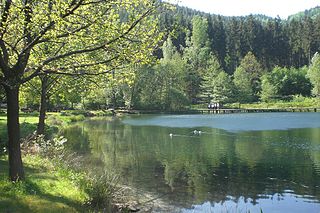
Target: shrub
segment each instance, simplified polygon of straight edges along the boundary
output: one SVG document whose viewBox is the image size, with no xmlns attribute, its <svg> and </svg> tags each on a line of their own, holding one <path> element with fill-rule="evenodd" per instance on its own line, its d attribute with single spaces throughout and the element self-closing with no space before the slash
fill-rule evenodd
<svg viewBox="0 0 320 213">
<path fill-rule="evenodd" d="M 85 116 L 81 114 L 79 115 L 75 115 L 70 117 L 70 121 L 73 122 L 81 121 L 85 120 Z"/>
<path fill-rule="evenodd" d="M 50 140 L 46 140 L 44 135 L 37 135 L 35 131 L 33 134 L 31 134 L 23 139 L 22 138 L 22 143 L 21 148 L 24 153 L 34 154 L 38 153 L 41 155 L 52 158 L 56 157 L 62 154 L 63 154 L 64 148 L 64 144 L 68 140 L 61 136 Z"/>
<path fill-rule="evenodd" d="M 63 125 L 63 121 L 56 116 L 49 115 L 46 121 L 48 125 L 49 124 L 51 126 L 61 126 Z"/>
<path fill-rule="evenodd" d="M 88 175 L 86 181 L 85 190 L 88 195 L 89 199 L 88 200 L 88 204 L 92 207 L 96 209 L 103 209 L 108 212 L 112 212 L 114 202 L 121 202 L 120 199 L 123 199 L 124 195 L 125 188 L 119 185 L 120 180 L 119 176 L 111 172 L 104 172 L 101 174 L 94 174 Z"/>
</svg>

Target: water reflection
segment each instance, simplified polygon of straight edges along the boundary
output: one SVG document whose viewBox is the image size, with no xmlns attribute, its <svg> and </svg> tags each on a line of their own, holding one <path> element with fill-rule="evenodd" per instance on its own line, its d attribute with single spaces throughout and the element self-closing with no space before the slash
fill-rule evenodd
<svg viewBox="0 0 320 213">
<path fill-rule="evenodd" d="M 163 195 L 162 199 L 169 204 L 178 207 L 184 212 L 202 212 L 208 210 L 216 212 L 239 212 L 238 210 L 257 212 L 262 208 L 264 212 L 272 212 L 276 210 L 280 212 L 294 211 L 301 212 L 320 212 L 320 186 L 320 128 L 306 128 L 282 130 L 237 131 L 233 132 L 206 127 L 196 127 L 202 131 L 201 135 L 192 133 L 195 128 L 187 127 L 183 128 L 142 125 L 131 125 L 119 119 L 105 119 L 103 120 L 91 120 L 74 125 L 66 130 L 66 136 L 74 149 L 87 150 L 92 156 L 102 159 L 106 168 L 115 168 L 120 172 L 127 183 L 145 192 L 152 193 L 156 196 Z M 148 117 L 139 117 L 139 122 L 148 121 Z M 168 118 L 166 115 L 160 123 L 165 123 Z M 180 124 L 175 116 L 175 125 Z M 76 146 L 79 142 L 82 146 Z M 168 135 L 172 133 L 172 138 Z"/>
</svg>

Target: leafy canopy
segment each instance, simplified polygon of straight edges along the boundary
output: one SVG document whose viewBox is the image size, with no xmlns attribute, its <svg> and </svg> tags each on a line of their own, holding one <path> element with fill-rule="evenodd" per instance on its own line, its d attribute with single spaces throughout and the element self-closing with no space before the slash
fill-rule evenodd
<svg viewBox="0 0 320 213">
<path fill-rule="evenodd" d="M 107 71 L 115 67 L 119 67 L 128 62 L 147 62 L 162 35 L 158 29 L 157 19 L 154 15 L 159 9 L 159 1 L 151 0 L 28 0 L 23 1 L 17 0 L 7 0 L 0 4 L 0 64 L 1 70 L 0 79 L 1 83 L 12 87 L 23 83 L 44 72 L 59 74 L 95 74 Z"/>
</svg>

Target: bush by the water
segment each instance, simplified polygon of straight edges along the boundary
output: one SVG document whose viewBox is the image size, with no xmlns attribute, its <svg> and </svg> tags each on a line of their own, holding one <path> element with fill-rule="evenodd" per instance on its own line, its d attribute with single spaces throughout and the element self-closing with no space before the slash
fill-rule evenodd
<svg viewBox="0 0 320 213">
<path fill-rule="evenodd" d="M 108 212 L 113 212 L 115 208 L 115 203 L 119 203 L 123 202 L 122 198 L 124 197 L 125 188 L 120 185 L 120 180 L 119 175 L 112 172 L 107 172 L 105 171 L 100 174 L 91 173 L 86 179 L 85 191 L 88 195 L 89 199 L 88 200 L 88 204 L 95 209 L 103 209 Z"/>
<path fill-rule="evenodd" d="M 76 122 L 85 120 L 85 116 L 81 114 L 79 115 L 74 115 L 70 116 L 70 121 L 72 122 Z"/>
<path fill-rule="evenodd" d="M 36 135 L 35 133 L 30 135 L 22 140 L 22 151 L 24 155 L 30 155 L 37 156 L 44 159 L 47 159 L 52 162 L 55 168 L 54 170 L 58 169 L 63 174 L 77 186 L 86 194 L 86 198 L 83 204 L 85 204 L 95 210 L 103 210 L 109 212 L 114 212 L 117 208 L 115 204 L 126 202 L 123 200 L 126 188 L 125 188 L 120 185 L 120 176 L 113 172 L 99 171 L 93 171 L 94 166 L 90 165 L 90 163 L 96 164 L 96 162 L 90 161 L 84 157 L 72 152 L 67 151 L 64 146 L 68 141 L 63 137 L 56 137 L 47 141 L 43 135 Z"/>
</svg>

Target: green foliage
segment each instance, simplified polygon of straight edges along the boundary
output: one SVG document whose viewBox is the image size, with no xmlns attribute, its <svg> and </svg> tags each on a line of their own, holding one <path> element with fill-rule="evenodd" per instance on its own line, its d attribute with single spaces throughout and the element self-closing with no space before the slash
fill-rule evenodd
<svg viewBox="0 0 320 213">
<path fill-rule="evenodd" d="M 162 49 L 163 55 L 163 60 L 171 60 L 173 58 L 177 51 L 176 47 L 173 45 L 171 37 L 167 37 L 169 38 L 163 43 Z"/>
<path fill-rule="evenodd" d="M 172 29 L 172 26 L 179 25 L 175 30 L 176 38 L 172 41 L 179 50 L 184 49 L 179 46 L 185 47 L 190 46 L 185 41 L 188 36 L 188 32 L 195 21 L 193 21 L 193 17 L 206 18 L 208 27 L 208 41 L 211 45 L 209 51 L 216 55 L 223 69 L 229 74 L 233 74 L 242 58 L 250 51 L 256 56 L 264 70 L 272 70 L 274 66 L 289 67 L 293 67 L 297 68 L 309 64 L 312 55 L 319 50 L 320 38 L 320 18 L 319 7 L 313 8 L 307 11 L 303 11 L 297 15 L 300 18 L 294 18 L 290 17 L 287 19 L 273 18 L 261 15 L 252 15 L 241 17 L 228 17 L 215 15 L 193 10 L 185 7 L 177 7 L 174 13 L 169 12 L 162 15 L 161 24 L 167 29 Z"/>
<path fill-rule="evenodd" d="M 250 51 L 246 54 L 246 56 L 241 60 L 240 67 L 242 68 L 247 72 L 250 74 L 253 79 L 259 78 L 263 72 L 262 68 L 260 64 L 257 60 L 254 54 Z"/>
<path fill-rule="evenodd" d="M 257 96 L 261 89 L 261 85 L 260 78 L 263 74 L 263 70 L 260 63 L 258 62 L 256 58 L 252 52 L 248 52 L 244 58 L 241 61 L 239 68 L 247 73 L 250 80 L 250 84 L 252 89 L 252 98 L 255 99 L 256 99 Z"/>
<path fill-rule="evenodd" d="M 5 147 L 7 147 L 8 138 L 7 131 L 7 126 L 5 122 L 0 122 L 0 155 L 4 153 L 3 150 L 4 152 Z M 38 126 L 34 123 L 30 123 L 24 122 L 22 124 L 21 122 L 20 129 L 21 133 L 21 137 L 26 137 L 36 131 L 37 127 Z"/>
<path fill-rule="evenodd" d="M 309 68 L 307 73 L 307 77 L 309 78 L 312 85 L 313 86 L 312 93 L 314 95 L 317 97 L 320 97 L 320 57 L 319 53 L 315 53 L 315 54 L 312 59 L 312 63 Z"/>
<path fill-rule="evenodd" d="M 192 33 L 191 40 L 186 40 L 187 47 L 184 50 L 183 58 L 184 58 L 186 65 L 186 72 L 187 94 L 189 98 L 192 103 L 198 102 L 197 97 L 200 91 L 200 87 L 203 73 L 206 71 L 208 63 L 210 56 L 210 44 L 208 38 L 208 23 L 206 19 L 198 16 L 195 16 L 192 20 Z"/>
<path fill-rule="evenodd" d="M 278 109 L 299 108 L 312 108 L 310 109 L 316 108 L 320 108 L 320 101 L 316 98 L 304 97 L 299 95 L 295 95 L 292 100 L 271 100 L 267 102 L 251 103 L 249 103 L 241 104 L 241 108 L 246 108 L 250 109 L 251 108 L 258 109 L 271 108 Z M 240 107 L 238 103 L 235 103 L 231 104 L 226 104 L 226 107 L 236 108 Z"/>
<path fill-rule="evenodd" d="M 152 67 L 148 66 L 145 66 L 137 68 L 135 73 L 136 77 L 133 84 L 132 91 L 132 103 L 133 107 L 143 109 L 176 110 L 182 109 L 187 106 L 189 102 L 186 95 L 186 87 L 185 76 L 186 64 L 172 43 L 171 38 L 167 38 L 169 39 L 164 43 L 163 48 L 164 58 L 160 60 L 158 64 Z"/>
<path fill-rule="evenodd" d="M 207 19 L 204 18 L 199 16 L 195 16 L 192 20 L 192 25 L 193 27 L 191 39 L 191 45 L 196 49 L 200 49 L 208 45 L 208 38 L 209 40 L 208 31 L 208 23 Z"/>
<path fill-rule="evenodd" d="M 141 66 L 136 64 L 123 69 L 108 72 L 104 75 L 89 79 L 76 76 L 69 77 L 59 82 L 61 89 L 57 89 L 50 98 L 50 109 L 72 108 L 81 109 L 101 109 L 117 107 L 171 110 L 181 109 L 190 103 L 207 102 L 213 100 L 213 89 L 217 95 L 214 100 L 224 100 L 228 102 L 232 100 L 233 96 L 237 96 L 237 100 L 243 102 L 263 100 L 270 101 L 270 97 L 291 96 L 297 94 L 308 96 L 308 81 L 297 75 L 295 71 L 291 71 L 286 74 L 287 80 L 279 76 L 284 82 L 279 83 L 263 80 L 264 70 L 272 70 L 275 65 L 300 67 L 308 61 L 308 52 L 312 53 L 317 49 L 319 29 L 317 16 L 310 20 L 306 18 L 287 21 L 254 15 L 240 18 L 236 17 L 230 18 L 205 14 L 200 12 L 178 7 L 174 12 L 167 11 L 160 15 L 160 28 L 173 31 L 163 45 L 162 49 L 163 57 L 158 65 Z M 214 88 L 214 82 L 213 75 L 217 76 L 220 71 L 210 76 L 211 71 L 221 69 L 234 77 L 240 73 L 233 73 L 237 67 L 241 67 L 250 74 L 251 91 L 245 88 L 246 80 L 242 85 L 243 91 L 235 90 L 234 94 L 238 91 L 237 95 L 221 95 L 222 83 Z M 23 87 L 21 94 L 21 101 L 28 106 L 37 107 L 37 96 L 32 88 L 38 85 L 36 78 L 31 82 L 33 86 L 27 85 Z M 128 16 L 127 11 L 121 11 L 119 17 L 121 21 L 127 21 Z M 239 89 L 240 80 L 234 79 L 231 84 L 225 83 L 229 88 L 224 91 L 230 91 L 236 81 Z M 214 55 L 218 63 L 212 62 L 212 55 Z M 313 30 L 310 35 L 310 26 Z M 95 72 L 90 67 L 89 71 Z M 124 46 L 118 44 L 119 48 Z M 273 91 L 274 86 L 277 91 Z"/>
<path fill-rule="evenodd" d="M 275 67 L 273 70 L 269 79 L 270 80 L 272 85 L 275 86 L 277 92 L 277 96 L 281 98 L 289 98 L 294 95 L 298 95 L 300 94 L 304 96 L 310 96 L 311 89 L 311 85 L 309 80 L 306 77 L 307 72 L 307 68 L 305 67 L 299 69 L 291 68 L 290 69 L 286 68 Z"/>
<path fill-rule="evenodd" d="M 161 9 L 157 1 L 134 0 L 115 1 L 107 4 L 101 1 L 97 2 L 77 1 L 56 1 L 41 1 L 36 4 L 29 4 L 19 1 L 9 1 L 1 6 L 1 13 L 6 15 L 1 17 L 1 42 L 6 43 L 2 48 L 5 55 L 1 64 L 1 83 L 7 86 L 18 86 L 45 72 L 59 74 L 71 74 L 99 73 L 121 65 L 130 57 L 130 61 L 140 63 L 150 62 L 150 56 L 163 34 L 159 32 L 157 14 Z M 13 75 L 6 75 L 11 71 L 8 67 L 14 67 Z"/>
<path fill-rule="evenodd" d="M 108 211 L 108 212 L 112 212 L 113 210 L 113 205 L 116 200 L 117 197 L 118 200 L 122 196 L 123 189 L 120 185 L 120 180 L 119 176 L 110 172 L 105 172 L 102 174 L 92 174 L 87 176 L 86 180 L 86 184 L 84 188 L 86 193 L 88 194 L 88 198 L 87 202 L 89 205 L 95 209 L 104 209 Z"/>
<path fill-rule="evenodd" d="M 271 75 L 267 74 L 266 74 L 262 76 L 261 91 L 261 92 L 260 96 L 262 101 L 267 102 L 268 102 L 275 98 L 277 94 L 277 89 L 272 83 Z"/>
<path fill-rule="evenodd" d="M 88 211 L 88 209 L 82 205 L 87 197 L 84 191 L 79 189 L 74 178 L 75 177 L 75 173 L 63 169 L 63 168 L 53 164 L 53 162 L 48 159 L 32 155 L 26 155 L 23 159 L 25 163 L 25 168 L 28 174 L 25 181 L 14 183 L 7 180 L 7 174 L 8 166 L 6 162 L 8 158 L 4 157 L 0 157 L 0 209 L 10 212 L 66 212 L 77 212 Z"/>
<path fill-rule="evenodd" d="M 271 73 L 267 74 L 262 77 L 262 90 L 260 96 L 261 96 L 261 100 L 265 102 L 269 102 L 273 99 L 280 99 L 287 100 L 291 99 L 297 95 L 306 96 L 310 96 L 311 86 L 310 81 L 306 78 L 307 68 L 305 67 L 299 69 L 291 68 L 290 69 L 286 68 L 275 67 Z"/>
<path fill-rule="evenodd" d="M 212 56 L 209 61 L 207 69 L 204 73 L 202 77 L 203 80 L 201 84 L 201 88 L 202 92 L 201 92 L 200 96 L 204 103 L 216 102 L 225 103 L 230 99 L 231 99 L 232 93 L 232 82 L 229 76 L 222 70 L 218 61 L 216 57 Z"/>
<path fill-rule="evenodd" d="M 81 121 L 85 120 L 85 116 L 83 115 L 75 115 L 70 117 L 70 121 L 73 122 Z"/>
<path fill-rule="evenodd" d="M 292 21 L 294 19 L 298 20 L 301 19 L 306 16 L 313 18 L 317 17 L 320 13 L 320 8 L 318 5 L 317 7 L 309 9 L 310 10 L 307 10 L 300 12 L 297 13 L 289 16 L 288 19 L 288 20 Z"/>
<path fill-rule="evenodd" d="M 27 84 L 24 84 L 21 88 L 19 96 L 20 106 L 23 108 L 29 108 L 34 110 L 39 108 L 40 98 L 40 88 L 41 90 L 40 82 L 38 78 L 35 78 Z"/>
<path fill-rule="evenodd" d="M 251 77 L 249 73 L 245 71 L 242 67 L 238 67 L 235 72 L 233 76 L 233 82 L 235 86 L 236 92 L 235 97 L 236 95 L 236 101 L 239 102 L 249 102 L 252 100 L 253 94 L 251 83 Z"/>
<path fill-rule="evenodd" d="M 227 73 L 223 72 L 220 72 L 215 80 L 215 82 L 213 92 L 213 99 L 211 99 L 215 102 L 223 103 L 223 104 L 231 101 L 233 97 L 232 97 L 234 87 L 233 89 L 233 86 L 232 81 L 230 77 Z"/>
</svg>

